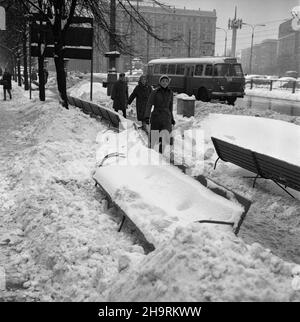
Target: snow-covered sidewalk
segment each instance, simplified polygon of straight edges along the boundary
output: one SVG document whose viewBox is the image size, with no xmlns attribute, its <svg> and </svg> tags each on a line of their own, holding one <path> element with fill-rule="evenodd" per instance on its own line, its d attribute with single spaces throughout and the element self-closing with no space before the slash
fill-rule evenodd
<svg viewBox="0 0 300 322">
<path fill-rule="evenodd" d="M 0 267 L 5 270 L 6 291 L 0 290 L 0 299 L 5 300 L 48 301 L 67 301 L 106 300 L 104 294 L 115 274 L 118 274 L 123 257 L 128 253 L 136 257 L 143 254 L 143 247 L 134 244 L 134 238 L 128 234 L 118 233 L 119 218 L 106 207 L 106 202 L 101 203 L 102 195 L 95 189 L 91 174 L 95 165 L 96 143 L 96 136 L 102 125 L 76 109 L 64 110 L 56 101 L 48 100 L 44 104 L 35 99 L 31 103 L 19 87 L 14 87 L 13 100 L 1 104 L 1 158 L 0 179 L 1 183 L 0 198 Z"/>
<path fill-rule="evenodd" d="M 219 230 L 215 225 L 203 224 L 194 224 L 176 229 L 170 240 L 161 243 L 156 250 L 146 255 L 135 237 L 127 231 L 117 233 L 119 218 L 113 209 L 107 209 L 103 195 L 94 187 L 92 176 L 96 163 L 96 151 L 102 148 L 96 138 L 99 133 L 103 133 L 105 126 L 74 108 L 66 111 L 52 99 L 42 103 L 37 100 L 29 101 L 20 88 L 14 87 L 14 101 L 1 104 L 1 111 L 5 117 L 1 118 L 1 160 L 0 264 L 5 270 L 7 290 L 1 292 L 0 298 L 5 300 L 48 301 L 207 301 L 300 301 L 298 267 L 281 259 L 263 246 L 253 242 L 257 237 L 256 233 L 289 226 L 291 234 L 299 231 L 299 202 L 291 200 L 265 183 L 261 183 L 258 190 L 250 189 L 237 168 L 226 164 L 219 166 L 216 172 L 212 171 L 215 155 L 210 141 L 206 140 L 205 161 L 205 174 L 215 178 L 225 186 L 236 189 L 255 200 L 249 212 L 242 233 L 248 237 L 248 244 L 228 231 Z M 232 114 L 232 107 L 220 104 L 209 104 L 197 102 L 195 118 L 176 117 L 176 129 L 201 128 L 203 121 L 211 111 Z M 298 119 L 282 115 L 297 124 Z M 195 163 L 191 170 L 197 172 L 199 164 Z M 110 104 L 110 100 L 102 96 L 100 99 Z M 237 114 L 250 113 L 241 109 Z M 261 226 L 265 222 L 265 231 Z M 274 113 L 270 117 L 277 118 Z"/>
</svg>

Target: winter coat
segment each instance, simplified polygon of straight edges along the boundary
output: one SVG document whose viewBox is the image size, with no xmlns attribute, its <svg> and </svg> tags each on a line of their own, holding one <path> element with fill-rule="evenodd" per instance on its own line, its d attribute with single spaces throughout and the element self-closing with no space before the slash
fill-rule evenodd
<svg viewBox="0 0 300 322">
<path fill-rule="evenodd" d="M 126 82 L 121 80 L 118 80 L 113 86 L 112 90 L 111 97 L 113 100 L 113 107 L 116 111 L 121 110 L 126 110 L 127 106 L 128 98 L 128 86 Z"/>
<path fill-rule="evenodd" d="M 12 79 L 11 81 L 12 77 L 11 74 L 8 72 L 4 72 L 2 79 L 5 83 L 3 86 L 3 88 L 8 90 L 12 89 Z"/>
<path fill-rule="evenodd" d="M 164 88 L 160 86 L 154 90 L 151 94 L 148 100 L 144 117 L 145 122 L 149 124 L 149 119 L 151 124 L 151 130 L 162 130 L 167 129 L 170 133 L 172 130 L 172 124 L 174 124 L 173 111 L 173 93 L 171 89 L 167 87 L 168 88 Z M 154 104 L 154 109 L 151 113 L 151 108 Z"/>
<path fill-rule="evenodd" d="M 150 85 L 147 84 L 143 85 L 139 80 L 139 83 L 134 89 L 129 98 L 128 102 L 129 106 L 136 97 L 136 102 L 137 120 L 139 121 L 143 121 L 144 119 L 144 115 L 148 99 L 152 91 L 152 89 Z"/>
</svg>

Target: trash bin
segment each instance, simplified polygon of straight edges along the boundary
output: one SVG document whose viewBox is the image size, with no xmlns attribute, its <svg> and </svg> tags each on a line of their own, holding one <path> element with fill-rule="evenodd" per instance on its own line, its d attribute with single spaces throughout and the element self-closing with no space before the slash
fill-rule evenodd
<svg viewBox="0 0 300 322">
<path fill-rule="evenodd" d="M 178 115 L 182 115 L 183 113 L 183 99 L 181 98 L 177 98 L 177 113 Z"/>
<path fill-rule="evenodd" d="M 191 98 L 186 99 L 182 99 L 183 103 L 183 109 L 182 107 L 183 112 L 182 113 L 183 117 L 191 117 L 195 115 L 195 99 L 190 97 Z"/>
</svg>

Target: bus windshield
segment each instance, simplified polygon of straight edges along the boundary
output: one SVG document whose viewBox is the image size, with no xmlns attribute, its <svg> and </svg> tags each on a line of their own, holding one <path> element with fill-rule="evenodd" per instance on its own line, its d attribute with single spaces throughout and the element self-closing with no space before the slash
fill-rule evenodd
<svg viewBox="0 0 300 322">
<path fill-rule="evenodd" d="M 239 77 L 243 76 L 243 73 L 240 64 L 215 64 L 214 67 L 214 76 L 239 76 Z"/>
</svg>

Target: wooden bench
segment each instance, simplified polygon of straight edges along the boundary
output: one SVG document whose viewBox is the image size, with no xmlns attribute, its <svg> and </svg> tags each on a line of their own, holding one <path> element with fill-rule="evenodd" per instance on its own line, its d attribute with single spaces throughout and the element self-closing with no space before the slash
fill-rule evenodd
<svg viewBox="0 0 300 322">
<path fill-rule="evenodd" d="M 293 165 L 281 160 L 247 149 L 214 137 L 211 138 L 218 156 L 218 158 L 215 163 L 214 170 L 220 158 L 225 162 L 229 162 L 256 174 L 256 177 L 244 177 L 247 178 L 254 178 L 253 186 L 254 188 L 257 178 L 270 179 L 277 185 L 294 198 L 294 197 L 286 188 L 287 186 L 300 192 L 300 167 Z"/>
</svg>

